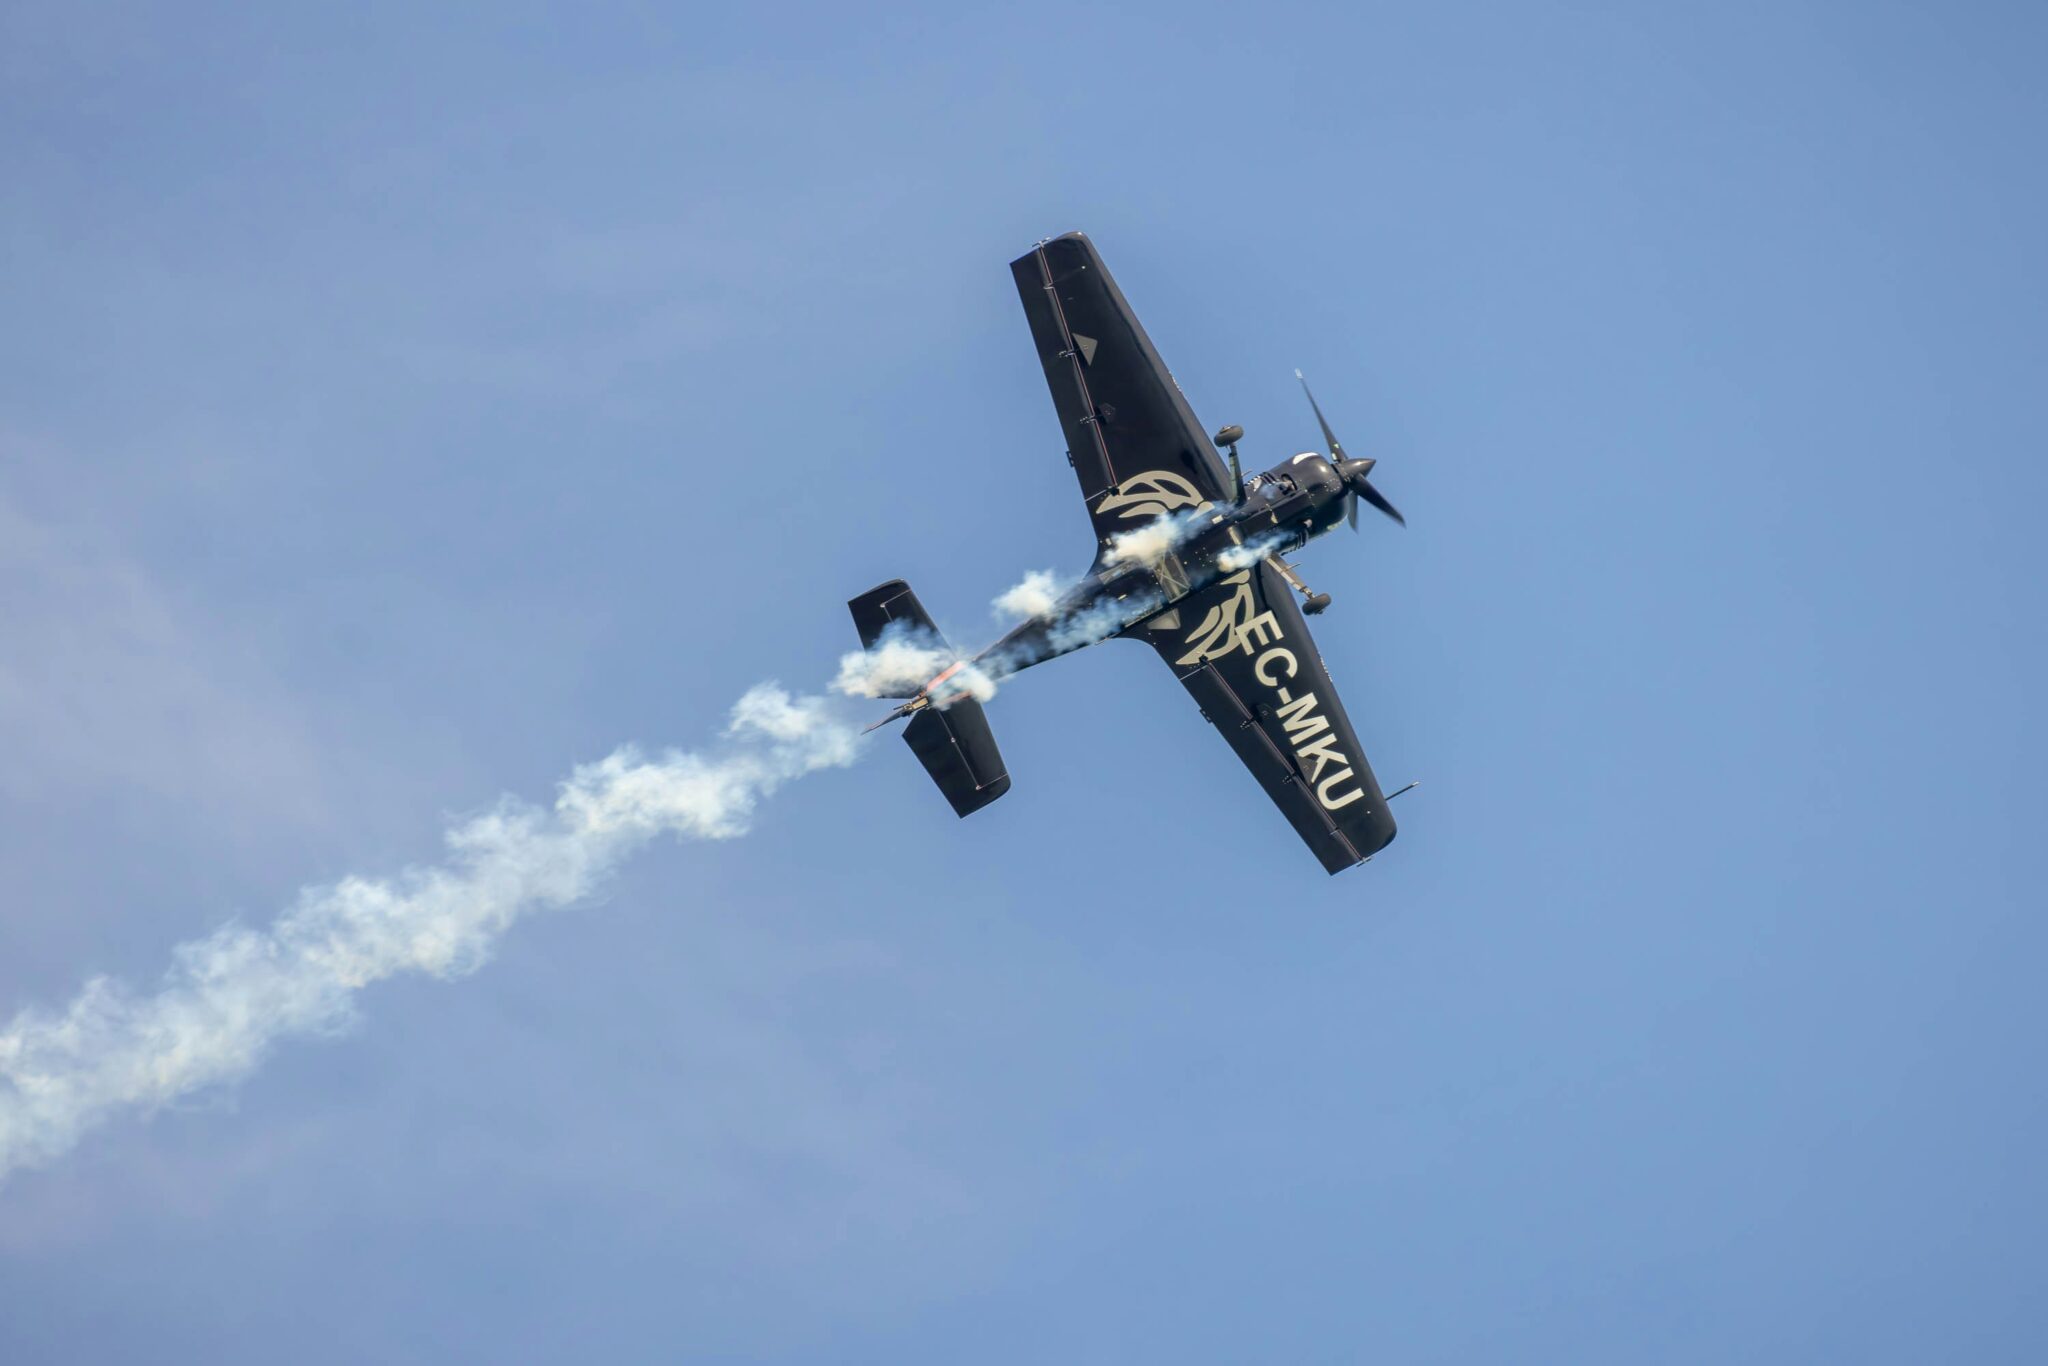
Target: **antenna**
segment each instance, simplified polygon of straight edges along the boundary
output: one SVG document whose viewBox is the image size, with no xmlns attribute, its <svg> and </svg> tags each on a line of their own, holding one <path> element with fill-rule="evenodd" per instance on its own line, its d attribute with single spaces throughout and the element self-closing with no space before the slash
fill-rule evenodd
<svg viewBox="0 0 2048 1366">
<path fill-rule="evenodd" d="M 1228 448 L 1230 465 L 1235 493 L 1234 502 L 1241 505 L 1245 499 L 1244 484 L 1237 449 L 1237 442 L 1243 439 L 1244 429 L 1239 425 L 1230 425 L 1219 430 L 1212 439 L 1217 448 Z"/>
</svg>

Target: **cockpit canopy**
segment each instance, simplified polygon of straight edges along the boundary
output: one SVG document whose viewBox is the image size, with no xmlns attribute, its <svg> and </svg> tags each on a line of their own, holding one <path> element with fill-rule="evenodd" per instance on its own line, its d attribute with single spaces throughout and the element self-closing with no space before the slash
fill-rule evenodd
<svg viewBox="0 0 2048 1366">
<path fill-rule="evenodd" d="M 1299 486 L 1294 478 L 1283 471 L 1275 470 L 1253 476 L 1246 484 L 1247 494 L 1255 493 L 1269 501 L 1277 501 L 1296 492 Z"/>
</svg>

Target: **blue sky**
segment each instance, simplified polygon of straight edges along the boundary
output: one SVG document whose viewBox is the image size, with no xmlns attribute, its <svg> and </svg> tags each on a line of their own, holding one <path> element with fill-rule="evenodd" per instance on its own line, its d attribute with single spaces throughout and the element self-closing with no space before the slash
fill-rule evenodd
<svg viewBox="0 0 2048 1366">
<path fill-rule="evenodd" d="M 1425 780 L 1372 867 L 1326 879 L 1147 651 L 1116 642 L 1019 679 L 990 708 L 1016 788 L 958 823 L 898 743 L 787 789 L 732 843 L 661 845 L 620 872 L 600 904 L 522 922 L 475 977 L 377 984 L 339 1037 L 285 1043 L 246 1083 L 98 1129 L 67 1157 L 0 1186 L 0 1359 L 909 1361 L 2032 1361 L 2048 1350 L 2039 858 L 2048 284 L 2041 14 L 2027 6 L 1055 6 L 1003 11 L 372 5 L 331 12 L 19 4 L 0 13 L 0 184 L 0 1011 L 58 1008 L 98 972 L 148 988 L 181 940 L 276 914 L 302 886 L 436 859 L 442 830 L 508 792 L 531 800 L 619 743 L 700 745 L 756 681 L 819 689 L 852 639 L 845 598 L 902 575 L 963 644 L 996 634 L 988 601 L 1030 568 L 1079 569 L 1090 539 L 1005 263 L 1042 235 L 1089 230 L 1207 425 L 1242 422 L 1254 465 L 1313 443 L 1295 366 L 1411 524 L 1318 543 L 1301 563 L 1337 599 L 1317 637 L 1383 781 Z"/>
</svg>

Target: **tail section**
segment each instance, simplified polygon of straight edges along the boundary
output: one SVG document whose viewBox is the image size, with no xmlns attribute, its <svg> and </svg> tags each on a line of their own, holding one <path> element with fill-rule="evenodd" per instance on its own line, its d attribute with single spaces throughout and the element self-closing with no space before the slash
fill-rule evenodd
<svg viewBox="0 0 2048 1366">
<path fill-rule="evenodd" d="M 1009 790 L 1010 780 L 980 702 L 964 696 L 941 707 L 925 705 L 926 688 L 890 694 L 913 699 L 914 705 L 898 711 L 912 716 L 904 738 L 958 815 L 964 817 L 992 802 Z M 848 602 L 863 647 L 872 651 L 896 633 L 944 644 L 932 621 L 908 585 L 899 580 L 886 583 Z"/>
</svg>

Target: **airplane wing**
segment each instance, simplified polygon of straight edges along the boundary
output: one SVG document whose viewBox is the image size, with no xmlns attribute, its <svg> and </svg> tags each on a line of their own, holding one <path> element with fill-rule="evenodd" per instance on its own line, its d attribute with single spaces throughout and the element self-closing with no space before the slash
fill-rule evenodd
<svg viewBox="0 0 2048 1366">
<path fill-rule="evenodd" d="M 1075 232 L 1043 243 L 1011 265 L 1081 488 L 1100 543 L 1164 513 L 1230 501 L 1235 497 L 1228 471 L 1089 239 Z"/>
<path fill-rule="evenodd" d="M 1152 644 L 1328 872 L 1334 874 L 1371 856 L 1395 838 L 1395 823 L 1291 591 L 1269 563 L 1262 562 L 1193 594 L 1124 633 Z"/>
</svg>

